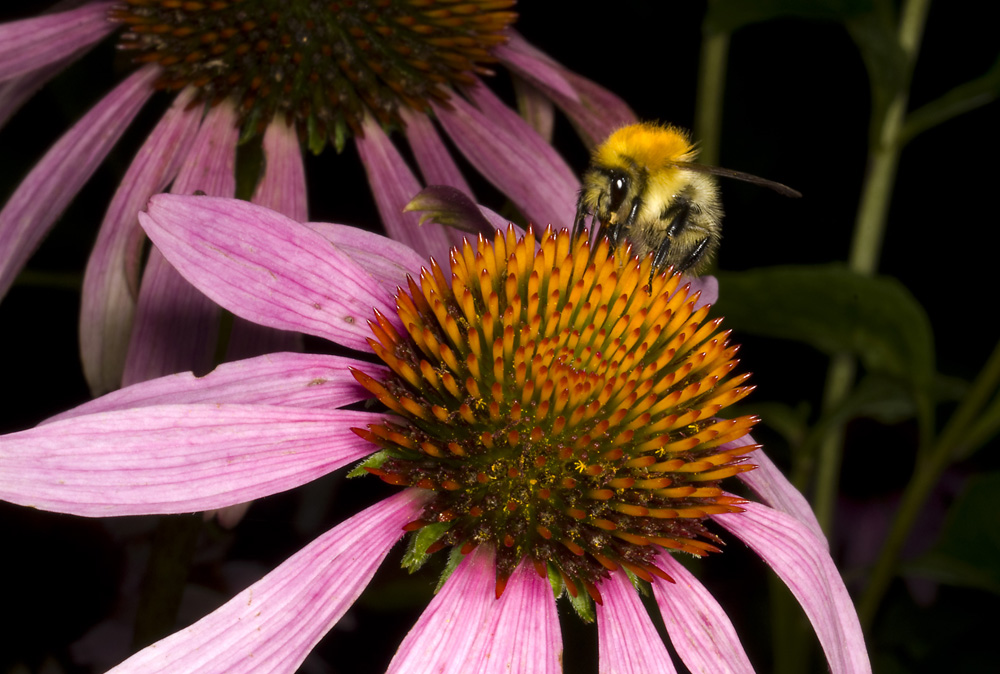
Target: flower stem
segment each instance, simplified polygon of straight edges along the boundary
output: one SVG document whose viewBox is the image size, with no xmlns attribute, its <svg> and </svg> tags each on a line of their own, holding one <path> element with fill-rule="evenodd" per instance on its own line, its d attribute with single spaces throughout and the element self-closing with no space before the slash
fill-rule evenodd
<svg viewBox="0 0 1000 674">
<path fill-rule="evenodd" d="M 877 269 L 901 148 L 901 132 L 908 101 L 908 77 L 890 102 L 881 120 L 873 120 L 875 142 L 869 153 L 868 172 L 861 195 L 848 262 L 850 269 L 864 275 L 873 275 Z M 830 532 L 835 497 L 837 492 L 843 445 L 843 429 L 838 427 L 831 430 L 821 442 L 814 509 L 825 531 Z M 903 7 L 898 36 L 900 46 L 906 55 L 909 68 L 915 62 L 930 0 L 907 0 Z M 839 406 L 849 392 L 854 379 L 856 364 L 854 357 L 839 356 L 832 359 L 828 372 L 824 408 L 829 410 Z"/>
<path fill-rule="evenodd" d="M 168 515 L 160 518 L 153 536 L 151 552 L 141 590 L 132 646 L 137 650 L 170 634 L 174 629 L 184 587 L 187 580 L 196 545 L 202 527 L 201 514 L 193 515 Z"/>
<path fill-rule="evenodd" d="M 699 142 L 699 162 L 708 165 L 718 165 L 720 148 L 722 108 L 723 103 L 730 36 L 729 32 L 715 32 L 703 27 L 703 36 L 699 67 L 694 128 L 694 136 Z"/>
<path fill-rule="evenodd" d="M 871 624 L 883 596 L 894 575 L 900 553 L 927 497 L 951 461 L 969 453 L 976 448 L 973 443 L 982 443 L 988 438 L 974 420 L 985 418 L 984 409 L 993 414 L 998 406 L 997 391 L 1000 386 L 1000 342 L 998 342 L 979 376 L 927 454 L 918 462 L 913 475 L 904 492 L 898 509 L 877 561 L 869 576 L 869 582 L 859 603 L 859 617 L 864 628 Z M 993 431 L 998 427 L 994 420 Z"/>
</svg>

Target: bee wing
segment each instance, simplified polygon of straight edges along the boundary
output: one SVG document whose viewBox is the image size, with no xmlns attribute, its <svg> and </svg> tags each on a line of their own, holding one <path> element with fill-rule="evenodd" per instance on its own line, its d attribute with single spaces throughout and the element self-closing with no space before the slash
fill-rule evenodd
<svg viewBox="0 0 1000 674">
<path fill-rule="evenodd" d="M 739 180 L 769 188 L 784 196 L 798 198 L 802 196 L 800 192 L 783 184 L 746 173 L 724 168 L 688 162 L 674 162 L 676 167 L 686 170 Z"/>
</svg>

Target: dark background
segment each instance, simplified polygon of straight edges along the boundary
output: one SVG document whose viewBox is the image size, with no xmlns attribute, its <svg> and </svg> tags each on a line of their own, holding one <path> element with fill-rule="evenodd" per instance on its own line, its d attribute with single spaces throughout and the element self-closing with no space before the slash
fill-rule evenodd
<svg viewBox="0 0 1000 674">
<path fill-rule="evenodd" d="M 717 264 L 725 270 L 846 260 L 866 162 L 871 97 L 864 63 L 845 29 L 836 22 L 788 17 L 742 28 L 733 35 L 730 47 L 719 165 L 783 182 L 803 192 L 801 200 L 786 200 L 762 188 L 724 181 L 725 236 Z M 934 328 L 939 372 L 971 380 L 997 339 L 994 227 L 997 142 L 995 102 L 952 120 L 916 138 L 903 150 L 879 271 L 900 279 L 928 312 Z M 0 503 L 0 532 L 11 593 L 4 605 L 19 625 L 0 648 L 0 672 L 19 661 L 34 671 L 57 662 L 63 671 L 89 671 L 67 647 L 94 625 L 123 610 L 121 579 L 135 576 L 153 523 L 132 519 L 107 523 L 33 512 Z M 0 431 L 15 431 L 87 399 L 76 344 L 80 275 L 105 207 L 135 150 L 170 99 L 161 95 L 149 104 L 28 265 L 31 272 L 0 304 L 0 344 L 7 401 L 0 408 Z M 618 2 L 521 3 L 518 30 L 561 63 L 615 91 L 642 117 L 692 127 L 704 3 Z M 207 527 L 192 578 L 195 586 L 183 621 L 195 619 L 364 503 L 372 502 L 371 481 L 346 485 L 334 476 L 308 489 L 259 501 L 233 533 Z M 981 618 L 1000 609 L 994 594 L 946 586 L 927 594 L 897 581 L 870 639 L 877 672 L 974 671 L 993 647 Z M 0 199 L 5 199 L 50 144 L 122 76 L 110 39 L 45 87 L 0 133 Z M 393 569 L 392 557 L 361 604 L 319 647 L 310 662 L 315 671 L 381 671 L 429 595 L 432 572 L 414 582 Z M 913 79 L 911 109 L 931 101 L 958 84 L 983 74 L 997 57 L 998 39 L 981 3 L 932 4 Z M 874 513 L 904 486 L 912 467 L 913 427 L 863 426 L 853 432 L 870 455 L 849 454 L 845 463 L 843 503 Z M 771 658 L 763 565 L 735 544 L 709 571 L 711 586 L 732 615 L 757 671 L 768 671 Z M 741 335 L 743 368 L 752 371 L 760 399 L 818 404 L 827 359 L 805 346 Z M 312 220 L 376 222 L 355 151 L 349 147 L 340 157 L 331 151 L 307 159 Z M 567 672 L 597 670 L 588 660 L 596 654 L 595 631 L 567 620 Z M 586 167 L 587 153 L 563 118 L 558 119 L 555 142 L 577 171 Z M 997 467 L 995 458 L 980 458 L 952 480 Z M 0 8 L 0 21 L 35 13 L 36 7 Z M 509 77 L 502 71 L 491 84 L 509 95 Z M 863 568 L 843 568 L 849 581 L 864 577 Z M 335 505 L 303 502 L 337 493 Z M 497 195 L 475 182 L 485 201 Z M 840 537 L 850 537 L 850 521 L 842 522 Z M 815 658 L 811 671 L 827 671 Z"/>
</svg>

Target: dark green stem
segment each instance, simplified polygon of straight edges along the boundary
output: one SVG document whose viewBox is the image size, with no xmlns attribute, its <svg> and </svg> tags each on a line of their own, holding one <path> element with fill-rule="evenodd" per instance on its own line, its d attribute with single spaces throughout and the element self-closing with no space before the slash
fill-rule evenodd
<svg viewBox="0 0 1000 674">
<path fill-rule="evenodd" d="M 979 376 L 931 448 L 919 460 L 912 477 L 904 492 L 893 522 L 876 563 L 869 576 L 869 582 L 859 604 L 859 614 L 863 628 L 869 626 L 896 571 L 900 553 L 928 496 L 938 481 L 941 474 L 954 459 L 968 454 L 974 447 L 971 442 L 983 442 L 983 429 L 974 423 L 978 419 L 993 418 L 992 429 L 997 427 L 995 416 L 998 406 L 997 392 L 1000 387 L 1000 343 L 999 341 Z"/>
</svg>

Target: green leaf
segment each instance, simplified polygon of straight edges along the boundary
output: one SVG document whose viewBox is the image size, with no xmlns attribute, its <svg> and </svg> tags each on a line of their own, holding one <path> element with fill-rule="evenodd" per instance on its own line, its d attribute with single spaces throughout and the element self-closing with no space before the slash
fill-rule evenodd
<svg viewBox="0 0 1000 674">
<path fill-rule="evenodd" d="M 743 26 L 781 18 L 794 17 L 815 20 L 826 20 L 841 21 L 861 13 L 871 11 L 874 0 L 716 0 L 709 3 L 709 8 L 705 20 L 705 29 L 710 32 L 731 32 Z"/>
<path fill-rule="evenodd" d="M 765 425 L 780 436 L 789 446 L 794 447 L 800 445 L 807 434 L 809 425 L 810 407 L 807 403 L 801 402 L 794 407 L 781 402 L 769 401 L 754 401 L 754 403 L 743 406 L 730 408 L 730 413 L 734 416 L 749 414 L 759 415 Z"/>
<path fill-rule="evenodd" d="M 804 342 L 827 354 L 852 353 L 859 357 L 869 372 L 880 373 L 897 378 L 924 390 L 931 386 L 934 372 L 933 338 L 930 323 L 922 307 L 901 283 L 890 277 L 865 277 L 838 265 L 824 266 L 788 266 L 763 268 L 737 273 L 719 273 L 720 298 L 715 308 L 726 317 L 725 324 L 734 330 Z"/>
<path fill-rule="evenodd" d="M 973 477 L 950 509 L 944 528 L 938 541 L 931 550 L 913 563 L 906 565 L 904 571 L 953 585 L 977 588 L 1000 594 L 1000 530 L 1000 471 Z"/>
</svg>

